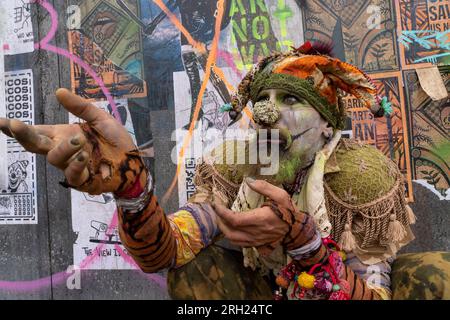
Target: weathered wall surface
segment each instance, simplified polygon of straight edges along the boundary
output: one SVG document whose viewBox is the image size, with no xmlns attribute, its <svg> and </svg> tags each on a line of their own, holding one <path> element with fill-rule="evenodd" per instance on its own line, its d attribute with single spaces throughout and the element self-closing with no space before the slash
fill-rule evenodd
<svg viewBox="0 0 450 320">
<path fill-rule="evenodd" d="M 213 128 L 225 130 L 230 120 L 217 110 L 230 99 L 230 94 L 251 65 L 259 58 L 274 50 L 286 50 L 307 40 L 334 41 L 336 56 L 360 67 L 374 79 L 381 94 L 389 97 L 393 104 L 394 117 L 374 121 L 352 97 L 345 97 L 349 113 L 347 134 L 361 139 L 378 147 L 398 164 L 405 176 L 410 199 L 418 220 L 414 228 L 417 239 L 403 251 L 450 250 L 449 100 L 433 101 L 422 89 L 416 73 L 417 68 L 449 64 L 448 1 L 414 0 L 329 1 L 321 0 L 197 0 L 153 0 L 97 0 L 41 1 L 26 6 L 27 1 L 0 0 L 3 10 L 2 21 L 10 21 L 10 25 L 0 24 L 4 59 L 4 79 L 21 79 L 11 87 L 22 91 L 5 93 L 5 104 L 0 107 L 9 117 L 25 117 L 25 111 L 30 111 L 35 124 L 53 124 L 74 121 L 56 101 L 53 91 L 65 86 L 111 112 L 118 111 L 124 124 L 147 155 L 148 164 L 154 173 L 157 193 L 168 213 L 174 210 L 193 192 L 191 158 L 179 159 L 181 168 L 178 181 L 174 180 L 177 168 L 171 158 L 172 149 L 178 150 L 172 134 L 175 129 L 186 129 L 174 135 L 179 139 L 185 138 L 190 125 L 198 119 L 202 134 Z M 164 274 L 146 275 L 138 271 L 122 247 L 115 231 L 114 204 L 109 196 L 93 197 L 63 189 L 58 183 L 64 178 L 60 172 L 46 163 L 44 157 L 28 158 L 9 140 L 0 155 L 7 163 L 9 185 L 0 191 L 0 299 L 167 299 Z M 17 188 L 11 184 L 13 174 L 22 178 Z M 7 102 L 20 96 L 28 96 L 31 101 Z M 448 76 L 442 75 L 449 88 Z"/>
</svg>

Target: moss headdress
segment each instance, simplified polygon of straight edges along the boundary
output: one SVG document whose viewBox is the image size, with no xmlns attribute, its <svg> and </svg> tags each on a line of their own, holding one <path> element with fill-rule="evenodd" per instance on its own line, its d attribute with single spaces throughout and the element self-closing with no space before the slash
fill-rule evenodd
<svg viewBox="0 0 450 320">
<path fill-rule="evenodd" d="M 308 42 L 299 48 L 285 53 L 276 53 L 265 58 L 255 65 L 240 83 L 237 93 L 232 97 L 230 114 L 231 118 L 236 119 L 240 116 L 242 110 L 249 101 L 255 101 L 259 93 L 265 89 L 284 89 L 308 101 L 330 124 L 334 129 L 343 129 L 345 121 L 345 108 L 339 100 L 338 89 L 345 91 L 360 99 L 367 108 L 378 118 L 388 112 L 389 105 L 385 99 L 380 99 L 376 94 L 376 87 L 368 76 L 356 67 L 332 57 L 324 50 L 318 49 L 318 46 Z"/>
</svg>

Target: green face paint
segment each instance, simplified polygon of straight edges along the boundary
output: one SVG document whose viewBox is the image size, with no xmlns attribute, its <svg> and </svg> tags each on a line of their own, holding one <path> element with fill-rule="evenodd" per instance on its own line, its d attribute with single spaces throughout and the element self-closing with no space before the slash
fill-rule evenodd
<svg viewBox="0 0 450 320">
<path fill-rule="evenodd" d="M 261 91 L 254 106 L 254 118 L 259 128 L 270 129 L 278 129 L 282 143 L 280 145 L 280 150 L 279 169 L 277 174 L 269 179 L 279 184 L 294 182 L 297 173 L 302 169 L 310 165 L 314 160 L 315 154 L 323 147 L 327 140 L 332 134 L 333 130 L 319 112 L 314 108 L 305 100 L 293 95 L 289 92 L 281 89 L 270 89 Z M 267 122 L 268 115 L 280 112 L 275 122 Z"/>
</svg>

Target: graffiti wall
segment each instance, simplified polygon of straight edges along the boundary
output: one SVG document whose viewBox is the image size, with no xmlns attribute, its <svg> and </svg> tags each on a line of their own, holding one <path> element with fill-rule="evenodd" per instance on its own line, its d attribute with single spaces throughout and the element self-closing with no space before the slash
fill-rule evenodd
<svg viewBox="0 0 450 320">
<path fill-rule="evenodd" d="M 58 87 L 66 87 L 89 100 L 121 121 L 142 151 L 155 179 L 157 194 L 168 213 L 184 204 L 196 189 L 193 180 L 196 158 L 218 143 L 211 136 L 226 138 L 230 128 L 248 129 L 251 125 L 251 104 L 246 108 L 243 119 L 234 123 L 220 108 L 229 101 L 241 79 L 259 59 L 274 51 L 285 51 L 309 41 L 333 42 L 335 56 L 359 67 L 373 78 L 379 94 L 390 99 L 393 109 L 392 116 L 376 119 L 352 95 L 343 96 L 348 116 L 344 135 L 372 144 L 397 163 L 404 176 L 408 199 L 414 205 L 424 199 L 432 201 L 441 220 L 449 223 L 450 177 L 450 110 L 448 94 L 450 81 L 447 67 L 450 63 L 450 0 L 339 0 L 35 0 L 0 0 L 4 10 L 0 10 L 0 116 L 19 119 L 30 124 L 73 123 L 80 120 L 70 116 L 57 104 L 53 94 Z M 64 177 L 40 158 L 27 153 L 13 140 L 0 137 L 0 254 L 0 298 L 28 297 L 35 298 L 167 298 L 164 273 L 149 275 L 142 274 L 119 241 L 114 198 L 110 195 L 94 196 L 64 189 L 57 184 Z M 439 247 L 415 247 L 411 250 L 450 250 L 449 228 L 439 225 L 435 231 L 447 240 Z M 416 213 L 427 221 L 431 212 Z"/>
</svg>

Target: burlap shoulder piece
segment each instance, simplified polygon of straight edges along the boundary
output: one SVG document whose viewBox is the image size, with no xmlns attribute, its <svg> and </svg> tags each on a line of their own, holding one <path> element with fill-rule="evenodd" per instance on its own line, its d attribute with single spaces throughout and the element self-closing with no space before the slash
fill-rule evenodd
<svg viewBox="0 0 450 320">
<path fill-rule="evenodd" d="M 410 233 L 409 225 L 414 222 L 414 215 L 405 200 L 403 177 L 396 164 L 374 147 L 351 139 L 342 139 L 335 152 L 335 158 L 340 171 L 326 174 L 324 180 L 325 198 L 328 215 L 332 226 L 332 235 L 345 251 L 360 251 L 370 255 L 370 251 L 381 253 L 389 247 L 390 255 L 394 254 L 400 246 L 404 245 Z"/>
</svg>

